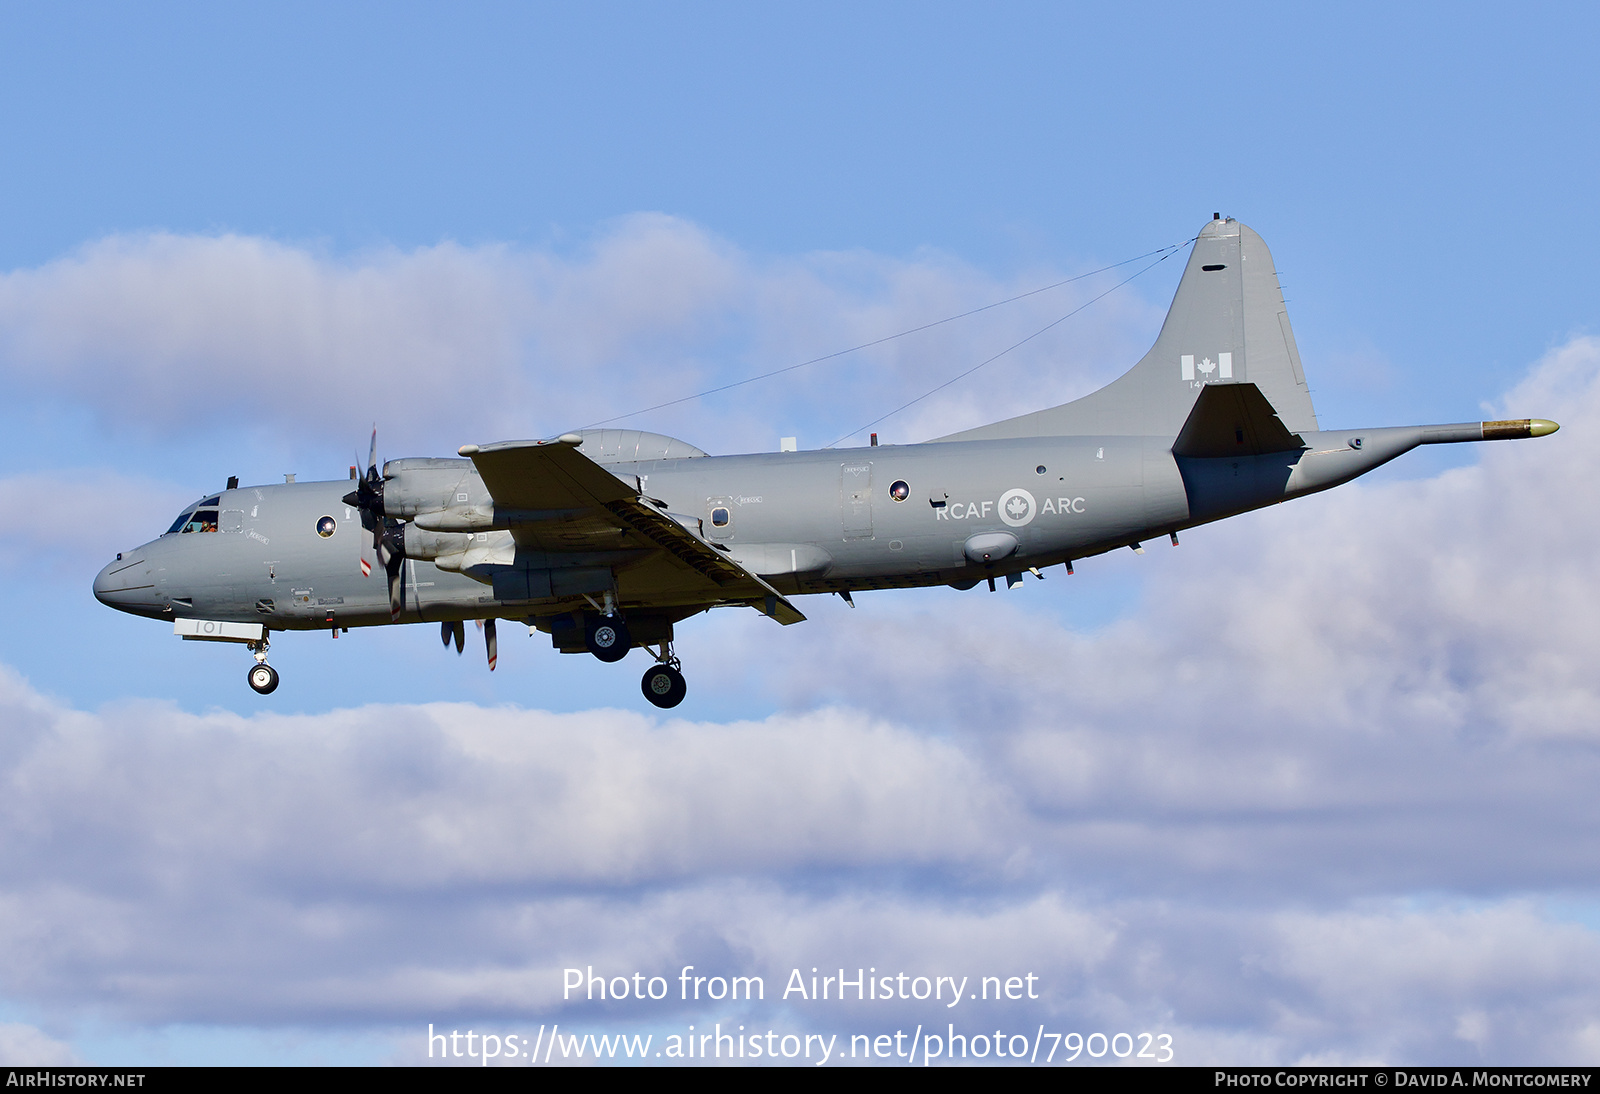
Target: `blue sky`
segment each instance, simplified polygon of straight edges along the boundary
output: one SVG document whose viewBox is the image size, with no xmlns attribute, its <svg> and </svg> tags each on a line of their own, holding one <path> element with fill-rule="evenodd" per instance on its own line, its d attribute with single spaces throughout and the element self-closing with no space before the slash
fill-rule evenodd
<svg viewBox="0 0 1600 1094">
<path fill-rule="evenodd" d="M 1600 1048 L 1592 787 L 1596 753 L 1593 426 L 1600 425 L 1595 118 L 1594 14 L 1578 6 L 1436 8 L 810 4 L 11 7 L 0 13 L 0 492 L 17 518 L 0 542 L 13 619 L 0 642 L 0 1055 L 22 1062 L 416 1061 L 428 1022 L 528 1034 L 544 1023 L 668 1033 L 722 1019 L 842 1033 L 928 1019 L 923 1010 L 573 1008 L 558 998 L 566 965 L 672 973 L 687 962 L 783 981 L 791 967 L 871 965 L 977 977 L 1016 968 L 1044 976 L 1044 1000 L 996 1014 L 1017 1027 L 1171 1033 L 1181 1062 L 1592 1062 Z M 1421 451 L 1341 491 L 1186 534 L 1183 548 L 1091 560 L 1006 596 L 938 590 L 811 602 L 801 629 L 720 612 L 681 629 L 691 697 L 669 720 L 638 698 L 636 673 L 510 635 L 494 676 L 418 627 L 275 643 L 285 685 L 266 703 L 245 688 L 240 651 L 193 645 L 92 601 L 93 572 L 225 479 L 341 478 L 377 420 L 385 457 L 552 433 L 877 338 L 1190 238 L 1216 210 L 1247 222 L 1272 246 L 1322 423 L 1353 426 L 1543 414 L 1567 427 L 1541 443 Z M 629 421 L 722 453 L 824 444 L 1046 325 L 1116 282 L 1101 276 L 797 374 Z M 914 441 L 1091 391 L 1139 358 L 1159 328 L 1182 258 L 1155 268 L 1023 349 L 877 428 L 890 441 Z"/>
</svg>

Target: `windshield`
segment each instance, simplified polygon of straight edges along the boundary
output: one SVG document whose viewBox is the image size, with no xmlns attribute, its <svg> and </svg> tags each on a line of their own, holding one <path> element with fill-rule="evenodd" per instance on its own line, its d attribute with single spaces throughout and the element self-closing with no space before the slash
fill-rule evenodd
<svg viewBox="0 0 1600 1094">
<path fill-rule="evenodd" d="M 200 532 L 216 532 L 218 528 L 218 505 L 220 496 L 214 496 L 185 509 L 164 534 Z"/>
</svg>

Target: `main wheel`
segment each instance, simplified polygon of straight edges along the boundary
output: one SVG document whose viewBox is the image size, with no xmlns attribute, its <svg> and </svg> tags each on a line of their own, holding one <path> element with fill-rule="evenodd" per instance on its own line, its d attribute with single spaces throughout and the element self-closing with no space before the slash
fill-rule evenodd
<svg viewBox="0 0 1600 1094">
<path fill-rule="evenodd" d="M 590 619 L 585 629 L 585 639 L 587 650 L 603 662 L 615 662 L 623 659 L 632 647 L 631 636 L 624 622 L 617 617 L 595 616 Z"/>
<path fill-rule="evenodd" d="M 653 704 L 662 708 L 671 708 L 681 703 L 686 694 L 686 683 L 681 673 L 668 665 L 658 664 L 646 671 L 641 682 L 641 686 L 644 696 Z"/>
<path fill-rule="evenodd" d="M 272 693 L 277 687 L 279 683 L 279 674 L 269 665 L 265 663 L 258 663 L 250 668 L 247 675 L 249 686 L 258 693 L 264 695 Z"/>
</svg>

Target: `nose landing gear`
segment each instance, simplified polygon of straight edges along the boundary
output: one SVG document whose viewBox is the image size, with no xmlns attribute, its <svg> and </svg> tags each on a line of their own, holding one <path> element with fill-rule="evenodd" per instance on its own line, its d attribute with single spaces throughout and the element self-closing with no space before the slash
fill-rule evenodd
<svg viewBox="0 0 1600 1094">
<path fill-rule="evenodd" d="M 250 687 L 259 694 L 264 695 L 271 694 L 279 684 L 279 674 L 266 661 L 269 642 L 265 637 L 258 642 L 250 642 L 246 645 L 254 655 L 257 663 L 248 670 L 247 681 Z"/>
<path fill-rule="evenodd" d="M 279 683 L 279 674 L 269 665 L 264 662 L 251 667 L 247 675 L 249 686 L 258 693 L 264 695 L 272 693 L 277 687 Z"/>
</svg>

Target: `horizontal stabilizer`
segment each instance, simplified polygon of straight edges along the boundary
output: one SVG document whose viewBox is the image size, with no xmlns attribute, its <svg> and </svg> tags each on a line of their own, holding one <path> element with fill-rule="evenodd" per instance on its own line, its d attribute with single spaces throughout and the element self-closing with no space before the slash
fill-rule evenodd
<svg viewBox="0 0 1600 1094">
<path fill-rule="evenodd" d="M 1268 453 L 1299 450 L 1305 446 L 1302 438 L 1286 428 L 1271 404 L 1253 382 L 1204 385 L 1172 447 L 1173 455 L 1202 458 L 1261 455 Z"/>
</svg>

